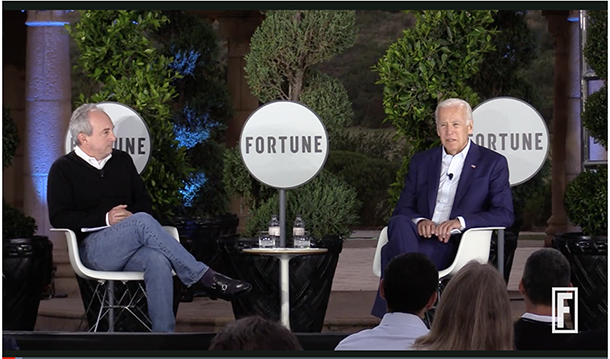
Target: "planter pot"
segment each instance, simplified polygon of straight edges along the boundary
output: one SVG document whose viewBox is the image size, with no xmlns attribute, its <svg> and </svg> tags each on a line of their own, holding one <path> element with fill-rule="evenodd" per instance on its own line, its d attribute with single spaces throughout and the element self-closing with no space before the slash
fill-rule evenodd
<svg viewBox="0 0 610 359">
<path fill-rule="evenodd" d="M 321 332 L 327 307 L 335 271 L 340 253 L 342 249 L 342 239 L 338 236 L 329 236 L 314 242 L 313 246 L 317 247 L 328 248 L 328 252 L 323 254 L 306 256 L 298 256 L 291 259 L 289 265 L 290 327 L 293 332 Z M 260 255 L 242 253 L 239 249 L 256 247 L 259 241 L 255 238 L 241 238 L 237 235 L 222 237 L 220 241 L 228 273 L 231 277 L 245 280 L 252 284 L 253 288 L 247 295 L 232 301 L 233 312 L 236 319 L 253 315 L 257 315 L 275 320 L 280 320 L 280 269 L 279 259 Z"/>
<path fill-rule="evenodd" d="M 218 242 L 219 238 L 224 235 L 235 234 L 239 223 L 239 218 L 234 214 L 227 214 L 213 217 L 192 217 L 182 216 L 174 217 L 171 224 L 177 228 L 180 235 L 180 241 L 185 248 L 199 261 L 205 263 L 216 271 L 222 273 L 226 273 L 226 266 Z M 181 301 L 188 302 L 192 301 L 194 296 L 205 296 L 203 288 L 196 284 L 188 288 L 182 287 L 183 292 Z"/>
<path fill-rule="evenodd" d="M 53 270 L 52 255 L 52 242 L 45 236 L 36 236 L 28 238 L 7 239 L 3 241 L 3 330 L 19 330 L 30 331 L 34 330 L 37 317 L 40 300 L 45 286 L 50 283 Z"/>
<path fill-rule="evenodd" d="M 558 233 L 553 240 L 553 247 L 561 251 L 571 264 L 571 281 L 573 286 L 578 288 L 578 314 L 579 318 L 578 329 L 582 331 L 607 328 L 607 236 L 586 236 L 581 233 Z M 573 300 L 570 304 L 573 314 Z"/>
<path fill-rule="evenodd" d="M 213 217 L 188 217 L 184 216 L 176 217 L 172 220 L 172 225 L 176 227 L 180 235 L 180 241 L 198 261 L 204 262 L 218 272 L 224 272 L 225 266 L 218 243 L 219 238 L 224 235 L 235 234 L 240 219 L 234 214 L 226 214 Z"/>
</svg>

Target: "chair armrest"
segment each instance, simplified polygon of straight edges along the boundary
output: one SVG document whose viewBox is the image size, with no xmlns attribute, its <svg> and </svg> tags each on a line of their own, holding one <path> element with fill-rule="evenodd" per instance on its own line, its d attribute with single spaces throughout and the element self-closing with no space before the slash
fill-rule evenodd
<svg viewBox="0 0 610 359">
<path fill-rule="evenodd" d="M 172 226 L 163 226 L 163 229 L 167 232 L 179 242 L 180 241 L 179 237 L 179 233 L 176 227 Z"/>
</svg>

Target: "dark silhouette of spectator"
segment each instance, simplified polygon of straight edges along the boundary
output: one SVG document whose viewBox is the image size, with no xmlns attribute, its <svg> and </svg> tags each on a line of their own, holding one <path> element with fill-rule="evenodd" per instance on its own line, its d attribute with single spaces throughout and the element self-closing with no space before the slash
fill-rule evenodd
<svg viewBox="0 0 610 359">
<path fill-rule="evenodd" d="M 210 344 L 209 350 L 302 350 L 300 343 L 291 331 L 282 325 L 280 322 L 263 318 L 259 316 L 252 316 L 237 320 L 229 324 L 219 332 L 212 340 Z"/>
<path fill-rule="evenodd" d="M 419 253 L 406 253 L 395 257 L 391 260 L 385 271 L 385 277 L 381 280 L 379 290 L 387 305 L 387 312 L 377 327 L 361 331 L 344 338 L 334 350 L 408 350 L 415 340 L 429 331 L 422 319 L 426 311 L 433 306 L 437 299 L 438 281 L 438 272 L 435 265 L 426 255 Z"/>
<path fill-rule="evenodd" d="M 418 350 L 513 350 L 513 326 L 509 299 L 505 281 L 494 267 L 488 264 L 481 264 L 475 261 L 471 261 L 464 266 L 449 282 L 440 298 L 430 332 L 426 335 L 417 339 L 412 348 Z"/>
<path fill-rule="evenodd" d="M 517 350 L 555 350 L 566 349 L 567 340 L 571 334 L 552 334 L 552 287 L 571 287 L 570 278 L 570 264 L 560 251 L 550 248 L 543 248 L 531 254 L 526 261 L 523 274 L 519 284 L 519 291 L 524 295 L 525 307 L 526 312 L 522 316 L 515 324 L 515 346 Z"/>
</svg>

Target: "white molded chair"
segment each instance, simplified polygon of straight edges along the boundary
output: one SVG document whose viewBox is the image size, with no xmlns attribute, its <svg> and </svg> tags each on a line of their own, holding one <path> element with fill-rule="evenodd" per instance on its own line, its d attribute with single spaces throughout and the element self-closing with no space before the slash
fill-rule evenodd
<svg viewBox="0 0 610 359">
<path fill-rule="evenodd" d="M 53 228 L 49 231 L 64 233 L 67 243 L 70 264 L 77 275 L 82 278 L 88 280 L 96 280 L 98 283 L 94 290 L 90 303 L 86 304 L 84 320 L 92 305 L 96 298 L 101 303 L 96 322 L 89 326 L 89 331 L 96 332 L 101 321 L 104 317 L 108 316 L 108 331 L 114 332 L 114 320 L 121 313 L 125 311 L 130 314 L 150 331 L 151 329 L 151 323 L 147 313 L 142 312 L 137 305 L 140 301 L 147 298 L 145 290 L 140 282 L 138 284 L 137 288 L 133 293 L 127 285 L 125 291 L 120 298 L 116 298 L 114 291 L 115 282 L 119 281 L 124 284 L 130 281 L 144 281 L 144 272 L 120 271 L 103 271 L 93 270 L 85 267 L 80 258 L 77 239 L 75 234 L 71 229 L 57 228 Z M 179 242 L 179 234 L 177 228 L 169 226 L 162 227 Z M 120 309 L 120 313 L 115 313 L 115 309 Z"/>
<path fill-rule="evenodd" d="M 445 269 L 439 271 L 439 281 L 445 278 L 448 278 L 454 275 L 468 262 L 472 260 L 476 260 L 481 263 L 488 263 L 491 244 L 491 237 L 494 230 L 504 229 L 504 227 L 481 227 L 479 228 L 471 228 L 465 231 L 461 238 L 455 258 L 451 265 Z M 381 274 L 381 249 L 388 241 L 387 226 L 382 229 L 379 237 L 375 254 L 373 261 L 373 273 L 380 278 Z"/>
<path fill-rule="evenodd" d="M 380 278 L 381 276 L 381 249 L 388 241 L 388 233 L 387 235 L 388 228 L 386 225 L 381 231 L 379 236 L 377 245 L 373 261 L 373 265 L 372 268 L 374 275 Z"/>
</svg>

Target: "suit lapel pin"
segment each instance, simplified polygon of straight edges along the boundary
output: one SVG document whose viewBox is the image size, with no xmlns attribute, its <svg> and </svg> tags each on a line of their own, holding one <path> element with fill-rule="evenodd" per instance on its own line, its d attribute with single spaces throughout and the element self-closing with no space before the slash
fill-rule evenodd
<svg viewBox="0 0 610 359">
<path fill-rule="evenodd" d="M 475 167 L 476 169 L 476 165 L 473 164 L 473 165 L 470 166 L 474 169 Z"/>
</svg>

